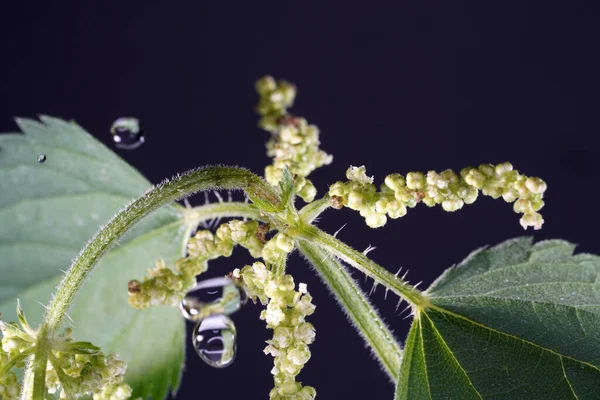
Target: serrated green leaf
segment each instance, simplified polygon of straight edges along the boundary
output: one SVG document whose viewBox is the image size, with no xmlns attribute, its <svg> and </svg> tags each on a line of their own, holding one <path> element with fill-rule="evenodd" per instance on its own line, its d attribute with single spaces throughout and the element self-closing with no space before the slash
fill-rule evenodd
<svg viewBox="0 0 600 400">
<path fill-rule="evenodd" d="M 482 249 L 473 253 L 460 265 L 445 272 L 428 290 L 432 306 L 417 312 L 407 343 L 395 399 L 595 399 L 600 398 L 600 257 L 586 254 L 573 255 L 574 245 L 562 240 L 545 241 L 532 245 L 532 238 L 517 238 L 490 249 Z"/>
<path fill-rule="evenodd" d="M 41 322 L 43 308 L 39 305 L 46 303 L 71 261 L 102 224 L 130 201 L 144 193 L 152 185 L 134 169 L 75 124 L 48 117 L 41 117 L 42 123 L 30 120 L 17 120 L 24 134 L 0 134 L 0 273 L 0 309 L 5 320 L 15 319 L 15 300 L 19 298 L 29 320 L 34 326 Z M 182 217 L 175 206 L 167 206 L 146 218 L 122 238 L 119 245 L 103 258 L 91 274 L 89 283 L 82 288 L 69 311 L 77 340 L 89 341 L 107 353 L 116 352 L 128 363 L 127 380 L 134 389 L 134 396 L 161 399 L 167 395 L 169 388 L 177 389 L 184 356 L 184 324 L 176 309 L 162 306 L 137 312 L 127 304 L 127 281 L 133 277 L 143 276 L 159 257 L 170 263 L 183 254 L 186 235 Z M 46 163 L 37 163 L 38 154 L 46 154 Z"/>
<path fill-rule="evenodd" d="M 292 175 L 286 166 L 283 171 L 281 180 L 279 184 L 281 192 L 281 201 L 285 207 L 289 202 L 293 195 L 294 189 L 294 180 Z"/>
</svg>

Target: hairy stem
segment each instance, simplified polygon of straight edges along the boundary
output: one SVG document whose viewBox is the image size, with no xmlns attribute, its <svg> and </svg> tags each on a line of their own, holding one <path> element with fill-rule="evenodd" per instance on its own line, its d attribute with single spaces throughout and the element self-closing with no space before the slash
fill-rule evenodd
<svg viewBox="0 0 600 400">
<path fill-rule="evenodd" d="M 272 272 L 273 272 L 276 277 L 279 277 L 285 275 L 286 269 L 287 257 L 283 257 L 276 263 L 271 265 Z"/>
<path fill-rule="evenodd" d="M 48 358 L 50 351 L 50 347 L 47 341 L 47 337 L 48 329 L 42 324 L 35 347 L 35 352 L 32 361 L 28 365 L 25 374 L 24 384 L 21 397 L 23 399 L 27 399 L 31 398 L 36 399 L 43 399 L 46 391 L 45 386 L 45 376 Z M 27 388 L 27 384 L 33 385 Z"/>
<path fill-rule="evenodd" d="M 237 217 L 248 218 L 260 221 L 265 219 L 261 213 L 254 205 L 241 202 L 218 202 L 190 208 L 186 208 L 182 207 L 179 211 L 182 213 L 186 229 L 184 236 L 188 239 L 183 244 L 183 248 L 182 252 L 185 253 L 190 236 L 198 227 L 202 222 L 217 219 L 231 217 Z"/>
<path fill-rule="evenodd" d="M 243 189 L 256 206 L 265 212 L 275 212 L 283 208 L 277 192 L 259 177 L 242 168 L 230 167 L 207 167 L 193 170 L 152 188 L 141 197 L 131 203 L 108 222 L 84 248 L 72 264 L 58 288 L 47 309 L 44 320 L 40 328 L 33 362 L 27 367 L 26 376 L 30 376 L 33 368 L 33 379 L 25 380 L 28 387 L 24 387 L 22 400 L 43 400 L 45 391 L 45 373 L 49 349 L 48 338 L 52 337 L 63 321 L 71 301 L 89 273 L 102 256 L 139 220 L 164 205 L 203 190 L 220 189 Z"/>
<path fill-rule="evenodd" d="M 402 357 L 402 349 L 369 300 L 346 269 L 335 256 L 328 254 L 316 245 L 304 240 L 297 243 L 300 251 L 308 260 L 326 284 L 349 318 L 356 329 L 366 342 L 394 384 L 397 381 Z"/>
<path fill-rule="evenodd" d="M 184 216 L 185 222 L 188 227 L 194 230 L 201 222 L 217 218 L 224 218 L 234 216 L 248 218 L 260 221 L 264 219 L 258 209 L 251 204 L 240 202 L 224 202 L 222 203 L 213 203 L 195 207 L 193 208 L 186 208 L 181 211 Z"/>
<path fill-rule="evenodd" d="M 428 306 L 429 302 L 428 298 L 415 288 L 402 279 L 396 276 L 377 264 L 361 253 L 353 249 L 349 246 L 330 235 L 312 225 L 306 225 L 301 229 L 299 229 L 297 238 L 317 245 L 328 253 L 338 257 L 365 274 L 374 280 L 376 284 L 381 284 L 417 308 L 424 308 Z"/>
<path fill-rule="evenodd" d="M 325 195 L 322 199 L 316 200 L 308 204 L 299 211 L 300 216 L 306 223 L 310 223 L 322 213 L 326 210 L 331 207 L 329 195 Z"/>
</svg>

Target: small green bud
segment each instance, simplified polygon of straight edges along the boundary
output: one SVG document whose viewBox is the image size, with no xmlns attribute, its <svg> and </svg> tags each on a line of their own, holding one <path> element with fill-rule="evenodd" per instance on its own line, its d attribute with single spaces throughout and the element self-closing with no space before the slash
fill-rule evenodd
<svg viewBox="0 0 600 400">
<path fill-rule="evenodd" d="M 484 195 L 492 197 L 494 199 L 498 199 L 502 194 L 502 189 L 494 186 L 487 186 L 487 185 L 481 190 Z"/>
<path fill-rule="evenodd" d="M 407 209 L 404 203 L 395 200 L 390 202 L 389 202 L 386 207 L 388 214 L 390 218 L 395 219 L 402 217 L 407 214 Z"/>
<path fill-rule="evenodd" d="M 503 162 L 505 163 L 498 164 L 495 168 L 495 173 L 500 176 L 501 176 L 513 170 L 513 168 L 512 164 L 508 162 Z"/>
<path fill-rule="evenodd" d="M 474 168 L 472 167 L 465 167 L 460 170 L 460 175 L 463 179 L 467 179 L 466 178 L 469 174 Z"/>
<path fill-rule="evenodd" d="M 543 200 L 539 199 L 531 199 L 531 209 L 536 212 L 542 209 L 545 204 Z"/>
<path fill-rule="evenodd" d="M 530 177 L 526 180 L 525 184 L 528 190 L 529 189 L 532 193 L 536 194 L 540 194 L 544 193 L 547 187 L 546 183 L 542 180 L 540 178 Z"/>
<path fill-rule="evenodd" d="M 298 193 L 298 194 L 305 202 L 309 202 L 313 201 L 316 196 L 317 192 L 316 189 L 312 183 L 308 180 L 307 179 L 306 183 Z"/>
<path fill-rule="evenodd" d="M 409 172 L 406 177 L 406 185 L 409 189 L 413 190 L 417 189 L 421 189 L 425 187 L 425 178 L 422 172 Z"/>
<path fill-rule="evenodd" d="M 463 199 L 466 205 L 467 204 L 471 204 L 475 202 L 477 198 L 479 193 L 477 189 L 474 187 L 467 187 L 467 192 L 464 198 Z"/>
<path fill-rule="evenodd" d="M 307 345 L 301 342 L 297 342 L 294 346 L 287 351 L 287 357 L 289 361 L 295 365 L 302 366 L 307 363 L 310 358 L 310 352 Z"/>
<path fill-rule="evenodd" d="M 535 212 L 529 212 L 524 214 L 522 218 L 520 219 L 520 223 L 524 229 L 527 229 L 527 227 L 532 226 L 535 230 L 539 230 L 544 222 L 544 221 L 542 217 L 539 213 Z"/>
<path fill-rule="evenodd" d="M 514 201 L 518 198 L 519 194 L 515 189 L 511 188 L 507 190 L 502 194 L 503 199 L 507 202 L 509 202 L 509 203 Z"/>
<path fill-rule="evenodd" d="M 443 181 L 443 186 L 439 186 L 440 184 L 438 183 L 438 187 L 443 188 L 447 187 L 449 183 L 450 184 L 454 184 L 458 183 L 459 179 L 455 172 L 449 169 L 443 171 L 440 175 L 440 176 Z"/>
<path fill-rule="evenodd" d="M 373 181 L 373 177 L 368 177 L 366 174 L 366 168 L 364 165 L 359 167 L 350 166 L 346 172 L 346 176 L 348 180 L 365 184 L 371 184 Z"/>
<path fill-rule="evenodd" d="M 277 247 L 283 251 L 287 253 L 290 253 L 294 248 L 294 242 L 292 238 L 285 234 L 281 233 L 280 233 L 275 236 L 275 238 Z"/>
<path fill-rule="evenodd" d="M 446 200 L 442 202 L 442 207 L 445 211 L 452 212 L 456 211 L 463 207 L 464 201 L 459 199 L 454 199 L 456 200 Z"/>
<path fill-rule="evenodd" d="M 366 217 L 366 222 L 368 226 L 372 228 L 376 228 L 381 227 L 385 225 L 387 221 L 386 215 L 381 213 L 375 212 L 369 212 Z"/>
<path fill-rule="evenodd" d="M 330 186 L 329 191 L 330 196 L 335 196 L 342 197 L 346 196 L 347 192 L 346 187 L 342 182 L 337 182 Z"/>
<path fill-rule="evenodd" d="M 530 200 L 526 199 L 519 199 L 514 203 L 513 208 L 516 213 L 526 213 L 532 211 L 531 204 Z"/>
<path fill-rule="evenodd" d="M 398 190 L 406 185 L 406 181 L 404 177 L 402 175 L 395 173 L 397 174 L 393 174 L 386 176 L 385 181 L 384 180 L 386 186 L 394 191 Z"/>
<path fill-rule="evenodd" d="M 346 206 L 350 208 L 355 210 L 359 210 L 362 208 L 363 202 L 363 195 L 361 192 L 357 191 L 351 191 L 348 196 L 348 200 Z"/>
<path fill-rule="evenodd" d="M 378 214 L 379 213 L 385 214 L 386 212 L 388 201 L 388 199 L 386 198 L 382 198 L 375 202 L 375 210 Z"/>
<path fill-rule="evenodd" d="M 485 183 L 485 175 L 479 170 L 475 169 L 471 169 L 464 178 L 467 184 L 476 188 L 479 189 L 483 188 L 483 187 Z"/>
<path fill-rule="evenodd" d="M 487 177 L 491 177 L 494 175 L 495 171 L 495 169 L 493 165 L 489 164 L 481 164 L 478 168 L 480 172 L 486 176 Z"/>
</svg>

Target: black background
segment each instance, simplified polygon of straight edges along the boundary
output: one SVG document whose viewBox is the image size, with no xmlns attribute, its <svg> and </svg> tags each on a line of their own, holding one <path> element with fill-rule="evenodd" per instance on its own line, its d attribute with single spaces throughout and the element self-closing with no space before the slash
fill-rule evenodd
<svg viewBox="0 0 600 400">
<path fill-rule="evenodd" d="M 33 117 L 40 113 L 74 119 L 110 147 L 109 127 L 116 117 L 134 115 L 143 122 L 147 141 L 138 151 L 116 151 L 154 182 L 196 166 L 218 163 L 243 165 L 260 174 L 268 161 L 263 147 L 268 135 L 256 128 L 254 80 L 267 73 L 296 82 L 299 92 L 294 112 L 322 128 L 322 147 L 335 156 L 333 164 L 314 173 L 313 179 L 321 195 L 329 184 L 343 178 L 347 166 L 365 164 L 379 183 L 387 173 L 460 167 L 509 160 L 526 175 L 540 176 L 548 182 L 544 230 L 529 233 L 537 239 L 564 238 L 579 244 L 580 251 L 599 253 L 597 161 L 600 52 L 598 22 L 600 14 L 594 2 L 566 1 L 520 2 L 399 1 L 394 4 L 331 2 L 109 2 L 105 1 L 7 2 L 0 3 L 0 132 L 16 129 L 11 116 Z M 361 250 L 371 244 L 378 249 L 369 255 L 391 271 L 407 267 L 411 282 L 423 281 L 424 288 L 445 268 L 461 260 L 473 249 L 524 234 L 516 216 L 505 202 L 484 198 L 454 214 L 419 206 L 401 219 L 375 231 L 366 227 L 361 217 L 349 210 L 327 212 L 319 225 L 331 232 L 348 223 L 338 237 Z M 297 256 L 288 270 L 299 280 L 307 282 L 318 308 L 311 320 L 318 330 L 312 357 L 299 379 L 317 388 L 320 399 L 392 398 L 393 388 L 324 288 Z M 258 318 L 259 307 L 249 306 L 235 317 L 240 335 L 238 360 L 229 369 L 212 370 L 190 352 L 178 398 L 265 399 L 272 385 L 269 372 L 273 361 L 261 351 L 270 334 Z M 405 337 L 410 322 L 395 314 L 396 297 L 384 300 L 381 288 L 371 297 L 401 340 Z M 235 259 L 214 267 L 215 274 L 241 265 Z"/>
</svg>

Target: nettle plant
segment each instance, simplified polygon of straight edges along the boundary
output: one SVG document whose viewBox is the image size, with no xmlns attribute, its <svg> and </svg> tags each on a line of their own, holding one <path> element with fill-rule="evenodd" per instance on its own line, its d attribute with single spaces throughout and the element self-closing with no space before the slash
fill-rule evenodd
<svg viewBox="0 0 600 400">
<path fill-rule="evenodd" d="M 312 171 L 333 161 L 320 147 L 318 127 L 288 112 L 297 92 L 292 84 L 266 77 L 258 81 L 260 126 L 271 134 L 266 149 L 273 162 L 265 169 L 265 180 L 240 167 L 210 166 L 192 170 L 144 191 L 150 184 L 137 172 L 75 124 L 44 116 L 40 121 L 16 120 L 24 133 L 0 135 L 0 274 L 0 304 L 5 320 L 18 319 L 18 323 L 2 322 L 2 348 L 0 352 L 0 398 L 38 400 L 56 396 L 71 399 L 91 394 L 94 399 L 161 398 L 178 385 L 183 359 L 184 317 L 197 323 L 193 336 L 194 346 L 203 360 L 215 367 L 227 366 L 235 357 L 235 326 L 228 316 L 240 308 L 246 297 L 265 306 L 260 316 L 273 335 L 263 352 L 274 358 L 272 399 L 314 399 L 317 391 L 297 379 L 311 355 L 309 346 L 317 337 L 309 316 L 316 310 L 306 284 L 296 283 L 286 267 L 290 255 L 296 252 L 306 259 L 329 288 L 390 379 L 396 383 L 395 399 L 475 399 L 486 398 L 569 399 L 600 398 L 600 257 L 588 254 L 573 254 L 574 245 L 558 239 L 533 244 L 531 238 L 519 238 L 473 252 L 463 263 L 447 270 L 424 292 L 369 259 L 366 252 L 357 251 L 315 226 L 314 222 L 325 210 L 348 208 L 358 211 L 371 229 L 380 227 L 421 203 L 453 212 L 485 195 L 512 203 L 523 227 L 542 228 L 541 210 L 546 185 L 541 179 L 522 175 L 508 163 L 424 173 L 390 174 L 378 188 L 363 166 L 348 168 L 345 179 L 332 184 L 324 196 L 316 200 L 317 190 L 308 177 Z M 414 318 L 403 349 L 349 273 L 348 265 L 407 302 Z M 246 248 L 255 261 L 210 280 L 201 279 L 211 259 L 230 256 L 235 246 Z M 190 208 L 174 203 L 199 191 L 242 190 L 249 201 L 221 201 Z M 113 131 L 117 145 L 136 147 L 141 135 L 135 121 L 121 120 Z M 109 216 L 114 215 L 83 248 L 64 275 L 60 272 L 88 236 Z M 42 321 L 36 329 L 28 322 L 20 305 L 13 315 L 17 296 L 26 307 L 30 320 Z M 48 298 L 58 283 L 42 315 L 34 302 Z M 145 329 L 142 338 L 137 332 L 152 324 L 161 326 L 156 332 Z M 68 311 L 76 329 L 64 328 Z M 143 195 L 116 213 L 129 198 Z M 91 342 L 75 341 L 75 334 Z"/>
</svg>

